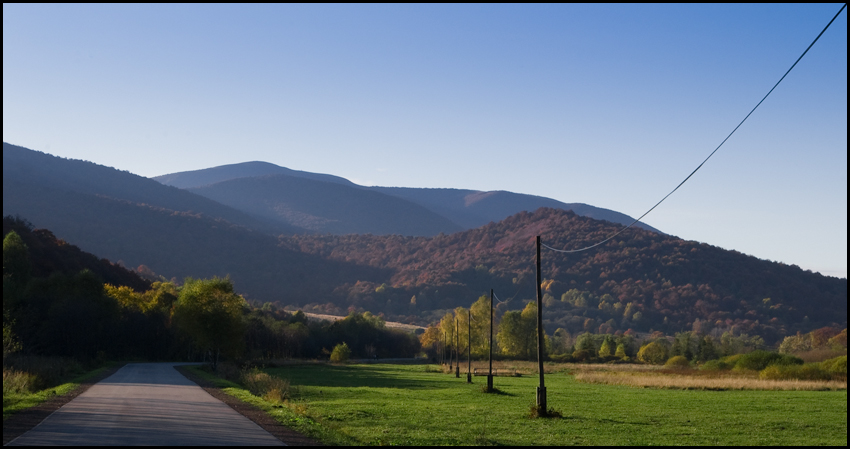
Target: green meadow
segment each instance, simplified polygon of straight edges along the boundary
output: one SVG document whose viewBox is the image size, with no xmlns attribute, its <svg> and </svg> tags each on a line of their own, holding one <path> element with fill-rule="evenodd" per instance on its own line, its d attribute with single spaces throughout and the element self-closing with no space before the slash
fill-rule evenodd
<svg viewBox="0 0 850 449">
<path fill-rule="evenodd" d="M 845 445 L 847 441 L 847 391 L 720 391 L 657 389 L 579 383 L 564 371 L 546 375 L 549 407 L 562 413 L 560 418 L 529 418 L 538 380 L 536 375 L 517 377 L 496 377 L 494 383 L 499 393 L 483 393 L 486 377 L 473 377 L 473 384 L 441 372 L 433 365 L 364 364 L 360 365 L 295 365 L 265 369 L 267 373 L 290 380 L 293 392 L 286 411 L 276 413 L 284 423 L 292 422 L 292 411 L 323 430 L 315 434 L 328 443 L 414 445 Z"/>
</svg>

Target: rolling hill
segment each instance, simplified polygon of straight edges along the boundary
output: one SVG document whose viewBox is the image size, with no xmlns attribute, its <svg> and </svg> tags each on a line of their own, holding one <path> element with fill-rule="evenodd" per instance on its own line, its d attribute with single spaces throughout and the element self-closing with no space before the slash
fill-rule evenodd
<svg viewBox="0 0 850 449">
<path fill-rule="evenodd" d="M 579 215 L 620 224 L 631 224 L 634 219 L 622 213 L 581 203 L 564 203 L 550 198 L 504 191 L 482 191 L 442 188 L 366 187 L 355 184 L 343 178 L 331 175 L 297 171 L 264 162 L 248 162 L 158 176 L 153 178 L 165 184 L 186 189 L 258 217 L 274 220 L 316 232 L 338 234 L 360 233 L 432 236 L 442 233 L 447 234 L 484 225 L 523 211 L 533 211 L 541 207 L 571 210 Z M 660 231 L 639 222 L 636 226 L 656 232 Z"/>
<path fill-rule="evenodd" d="M 322 181 L 281 174 L 232 179 L 205 186 L 186 189 L 191 192 L 237 209 L 256 217 L 276 221 L 313 232 L 339 234 L 372 234 L 433 235 L 459 231 L 463 229 L 449 220 L 413 202 L 393 196 L 340 183 Z"/>
<path fill-rule="evenodd" d="M 37 200 L 24 197 L 40 192 L 71 192 L 90 197 L 112 198 L 176 211 L 187 212 L 225 220 L 233 224 L 268 233 L 288 233 L 299 231 L 282 223 L 269 220 L 258 219 L 240 211 L 184 190 L 163 185 L 156 181 L 127 172 L 85 161 L 67 159 L 9 144 L 3 142 L 3 215 L 20 214 L 34 221 L 37 214 L 50 214 L 50 210 L 37 209 Z"/>
</svg>

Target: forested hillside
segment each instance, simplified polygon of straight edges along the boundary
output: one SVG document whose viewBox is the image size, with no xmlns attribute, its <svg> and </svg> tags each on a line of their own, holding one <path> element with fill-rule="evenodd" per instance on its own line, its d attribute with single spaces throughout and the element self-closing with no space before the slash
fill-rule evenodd
<svg viewBox="0 0 850 449">
<path fill-rule="evenodd" d="M 302 313 L 290 314 L 267 303 L 261 308 L 250 307 L 228 278 L 197 279 L 185 278 L 178 282 L 149 282 L 130 271 L 105 259 L 100 259 L 56 237 L 47 229 L 35 229 L 25 220 L 8 216 L 3 219 L 3 275 L 4 379 L 7 365 L 29 365 L 32 356 L 70 357 L 78 361 L 111 359 L 189 360 L 254 357 L 272 358 L 295 357 L 324 357 L 337 345 L 347 341 L 355 357 L 411 357 L 419 351 L 419 342 L 413 334 L 386 327 L 383 320 L 368 313 L 354 314 L 339 322 L 312 322 Z"/>
<path fill-rule="evenodd" d="M 828 324 L 846 328 L 847 281 L 703 244 L 631 228 L 597 249 L 575 254 L 565 254 L 543 249 L 542 268 L 546 298 L 544 315 L 551 331 L 560 326 L 572 332 L 587 330 L 600 333 L 623 330 L 678 332 L 692 329 L 706 334 L 713 329 L 757 332 L 770 342 L 799 330 L 808 331 Z M 434 310 L 470 305 L 478 296 L 494 287 L 505 308 L 520 309 L 534 297 L 534 237 L 541 234 L 543 242 L 555 248 L 579 248 L 595 243 L 616 232 L 621 226 L 577 216 L 569 211 L 541 209 L 533 213 L 521 213 L 500 222 L 469 231 L 431 238 L 356 236 L 299 236 L 281 237 L 282 246 L 333 259 L 392 270 L 393 276 L 383 285 L 362 282 L 338 288 L 336 301 L 370 310 L 414 317 L 438 317 Z"/>
</svg>

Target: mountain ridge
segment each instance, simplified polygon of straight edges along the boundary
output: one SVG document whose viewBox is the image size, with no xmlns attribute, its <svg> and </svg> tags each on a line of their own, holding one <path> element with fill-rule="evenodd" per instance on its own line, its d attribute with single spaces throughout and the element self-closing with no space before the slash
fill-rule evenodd
<svg viewBox="0 0 850 449">
<path fill-rule="evenodd" d="M 418 235 L 433 235 L 456 232 L 462 229 L 472 229 L 507 217 L 522 211 L 532 212 L 542 206 L 573 211 L 580 215 L 626 225 L 631 225 L 634 219 L 622 213 L 581 203 L 566 203 L 546 197 L 503 191 L 482 191 L 447 188 L 413 188 L 401 187 L 361 186 L 339 176 L 292 170 L 269 163 L 254 161 L 158 176 L 151 178 L 166 184 L 186 189 L 249 213 L 271 219 L 278 219 L 287 224 L 298 226 L 295 222 L 281 214 L 274 214 L 274 207 L 257 207 L 256 196 L 262 196 L 266 202 L 288 210 L 291 217 L 301 212 L 303 216 L 310 216 L 316 221 L 335 219 L 324 216 L 315 216 L 304 210 L 292 205 L 293 199 L 278 189 L 281 198 L 273 198 L 274 190 L 259 191 L 253 188 L 250 195 L 238 196 L 226 191 L 226 182 L 233 186 L 236 179 L 257 178 L 274 175 L 285 175 L 305 180 L 303 184 L 309 184 L 314 191 L 322 191 L 322 186 L 316 182 L 325 182 L 345 186 L 353 190 L 335 189 L 339 192 L 345 191 L 350 199 L 365 202 L 363 191 L 379 192 L 390 197 L 403 199 L 426 209 L 446 220 L 441 227 L 437 226 L 438 219 L 429 217 L 435 226 L 415 229 L 401 225 L 393 227 L 394 232 L 381 230 L 382 226 L 373 224 L 375 231 L 371 232 L 362 226 L 347 229 L 343 226 L 330 226 L 326 228 L 316 225 L 311 230 L 317 232 L 330 232 L 335 234 L 360 233 Z M 661 232 L 639 221 L 635 226 L 655 232 Z M 332 201 L 337 198 L 317 197 L 311 201 Z M 306 186 L 300 186 L 303 195 L 309 195 L 310 191 Z M 287 183 L 287 188 L 296 188 L 296 181 Z M 382 225 L 393 218 L 388 216 L 379 221 Z M 407 211 L 416 209 L 406 206 Z"/>
</svg>

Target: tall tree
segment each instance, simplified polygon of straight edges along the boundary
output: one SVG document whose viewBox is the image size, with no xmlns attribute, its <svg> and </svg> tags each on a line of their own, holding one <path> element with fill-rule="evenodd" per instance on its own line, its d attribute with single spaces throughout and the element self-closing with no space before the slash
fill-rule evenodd
<svg viewBox="0 0 850 449">
<path fill-rule="evenodd" d="M 473 304 L 470 309 L 472 317 L 471 328 L 471 350 L 473 357 L 486 358 L 489 350 L 488 342 L 489 338 L 490 314 L 490 303 L 488 295 L 483 295 Z"/>
<path fill-rule="evenodd" d="M 522 311 L 509 311 L 504 313 L 500 321 L 499 330 L 497 337 L 503 353 L 509 356 L 516 357 L 527 360 L 531 360 L 537 349 L 536 328 L 536 314 L 537 312 L 536 303 L 532 301 L 528 303 Z"/>
<path fill-rule="evenodd" d="M 214 367 L 217 367 L 220 354 L 235 355 L 240 349 L 243 341 L 242 308 L 246 301 L 240 296 L 235 294 L 230 279 L 215 278 L 206 280 L 187 278 L 180 292 L 175 309 L 174 318 L 178 328 L 188 336 L 200 349 L 211 353 Z"/>
</svg>

